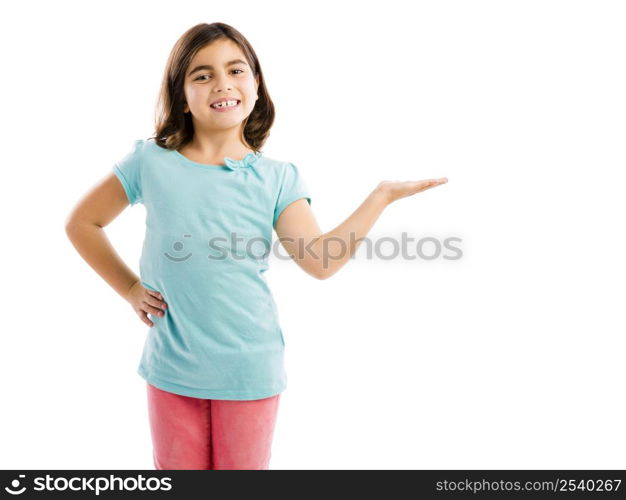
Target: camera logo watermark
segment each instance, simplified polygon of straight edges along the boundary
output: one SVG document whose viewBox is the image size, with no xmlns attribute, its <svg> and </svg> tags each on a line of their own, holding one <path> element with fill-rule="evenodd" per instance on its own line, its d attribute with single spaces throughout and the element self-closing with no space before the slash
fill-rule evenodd
<svg viewBox="0 0 626 500">
<path fill-rule="evenodd" d="M 20 486 L 20 480 L 18 479 L 14 479 L 11 483 L 11 487 L 5 487 L 5 491 L 12 495 L 19 495 L 25 492 L 26 491 L 26 487 L 24 485 L 21 489 Z M 20 479 L 25 478 L 25 474 L 21 474 L 18 476 Z"/>
</svg>

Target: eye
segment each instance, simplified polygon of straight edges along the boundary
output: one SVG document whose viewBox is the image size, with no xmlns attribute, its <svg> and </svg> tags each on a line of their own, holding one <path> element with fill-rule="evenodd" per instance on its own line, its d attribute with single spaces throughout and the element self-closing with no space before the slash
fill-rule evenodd
<svg viewBox="0 0 626 500">
<path fill-rule="evenodd" d="M 211 75 L 200 75 L 199 77 L 194 80 L 197 81 L 202 79 L 202 78 L 206 76 L 207 77 Z M 235 69 L 231 71 L 238 71 L 243 73 L 244 71 L 240 69 Z M 204 79 L 203 81 L 205 81 Z"/>
</svg>

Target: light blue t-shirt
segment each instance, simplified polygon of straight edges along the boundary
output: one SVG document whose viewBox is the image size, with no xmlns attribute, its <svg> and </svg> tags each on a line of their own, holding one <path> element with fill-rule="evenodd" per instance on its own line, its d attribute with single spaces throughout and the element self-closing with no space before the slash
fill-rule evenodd
<svg viewBox="0 0 626 500">
<path fill-rule="evenodd" d="M 284 340 L 275 303 L 265 278 L 275 224 L 283 208 L 302 197 L 312 204 L 307 188 L 295 164 L 275 160 L 258 153 L 250 153 L 242 160 L 224 159 L 225 165 L 207 165 L 195 162 L 176 151 L 163 148 L 152 139 L 135 141 L 132 150 L 112 168 L 124 189 L 131 205 L 142 203 L 146 209 L 146 229 L 140 262 L 140 279 L 145 287 L 160 292 L 168 305 L 163 317 L 149 315 L 155 326 L 149 328 L 138 371 L 147 382 L 166 391 L 197 398 L 239 400 L 261 399 L 280 393 L 286 388 L 287 377 L 284 368 Z"/>
</svg>

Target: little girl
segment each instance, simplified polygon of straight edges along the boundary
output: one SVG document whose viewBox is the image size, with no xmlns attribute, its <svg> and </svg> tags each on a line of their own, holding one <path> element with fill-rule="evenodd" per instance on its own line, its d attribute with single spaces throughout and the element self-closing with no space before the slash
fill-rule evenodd
<svg viewBox="0 0 626 500">
<path fill-rule="evenodd" d="M 103 279 L 129 302 L 141 320 L 150 327 L 137 373 L 146 380 L 154 464 L 156 469 L 268 469 L 274 427 L 280 394 L 287 387 L 283 362 L 284 340 L 274 301 L 265 278 L 273 228 L 287 252 L 304 271 L 317 279 L 328 279 L 348 261 L 384 209 L 391 202 L 446 182 L 445 178 L 421 181 L 381 182 L 345 221 L 328 233 L 322 233 L 311 210 L 311 196 L 295 164 L 276 160 L 261 153 L 274 120 L 274 110 L 257 56 L 244 35 L 225 23 L 197 24 L 180 37 L 171 52 L 164 75 L 154 136 L 134 142 L 132 150 L 80 201 L 67 219 L 66 232 L 78 252 Z M 123 262 L 109 244 L 103 229 L 128 206 L 142 203 L 146 209 L 146 230 L 138 278 Z"/>
</svg>

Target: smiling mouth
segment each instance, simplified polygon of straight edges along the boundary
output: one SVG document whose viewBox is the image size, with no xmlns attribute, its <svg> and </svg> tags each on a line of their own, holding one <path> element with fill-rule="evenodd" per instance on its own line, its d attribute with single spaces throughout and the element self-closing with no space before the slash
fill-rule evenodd
<svg viewBox="0 0 626 500">
<path fill-rule="evenodd" d="M 218 111 L 222 111 L 234 109 L 236 108 L 240 105 L 241 101 L 239 100 L 235 100 L 236 104 L 234 105 L 226 105 L 222 104 L 218 105 L 210 105 L 211 109 Z"/>
</svg>

